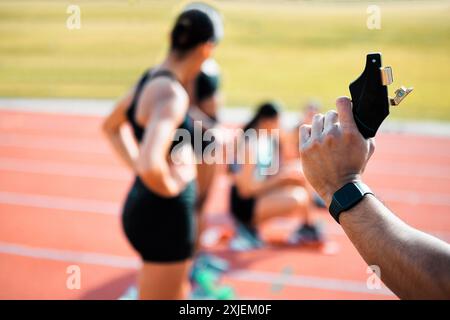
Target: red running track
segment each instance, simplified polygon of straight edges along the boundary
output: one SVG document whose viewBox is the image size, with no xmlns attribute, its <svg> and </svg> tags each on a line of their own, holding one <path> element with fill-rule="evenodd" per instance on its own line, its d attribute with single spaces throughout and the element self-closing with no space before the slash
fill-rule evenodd
<svg viewBox="0 0 450 320">
<path fill-rule="evenodd" d="M 114 155 L 100 133 L 101 117 L 6 111 L 0 112 L 0 299 L 116 299 L 134 282 L 139 261 L 123 235 L 120 222 L 120 208 L 132 178 Z M 232 285 L 240 298 L 271 299 L 396 299 L 384 286 L 377 290 L 367 288 L 367 267 L 338 225 L 331 220 L 324 210 L 317 210 L 317 218 L 323 221 L 327 237 L 339 246 L 339 253 L 330 255 L 308 248 L 270 247 L 240 254 L 218 246 L 213 252 L 231 261 L 232 270 L 223 277 L 223 283 Z M 381 134 L 377 141 L 377 150 L 366 171 L 365 180 L 392 210 L 410 224 L 450 242 L 450 139 L 398 134 Z M 224 175 L 217 179 L 208 202 L 208 217 L 211 225 L 230 225 L 227 202 L 228 180 Z M 284 219 L 268 224 L 264 229 L 264 237 L 275 237 L 285 235 L 296 227 L 293 219 Z M 66 287 L 67 269 L 71 265 L 79 265 L 81 272 L 81 290 L 71 290 Z"/>
</svg>

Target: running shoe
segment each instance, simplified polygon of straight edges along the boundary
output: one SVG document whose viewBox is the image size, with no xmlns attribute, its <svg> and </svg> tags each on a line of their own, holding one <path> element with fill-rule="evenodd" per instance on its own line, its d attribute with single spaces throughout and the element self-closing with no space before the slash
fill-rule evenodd
<svg viewBox="0 0 450 320">
<path fill-rule="evenodd" d="M 219 284 L 220 274 L 209 270 L 203 269 L 204 270 L 198 269 L 197 270 L 193 277 L 193 290 L 190 295 L 190 299 L 207 300 L 230 300 L 235 298 L 235 293 L 232 287 Z"/>
<path fill-rule="evenodd" d="M 133 286 L 128 287 L 126 291 L 117 299 L 119 300 L 138 300 L 139 298 L 138 290 L 136 286 L 135 285 L 131 285 Z"/>
<path fill-rule="evenodd" d="M 241 223 L 236 221 L 236 234 L 234 238 L 230 242 L 230 248 L 235 251 L 246 251 L 263 247 L 264 243 L 258 234 L 257 230 L 252 226 Z"/>
<path fill-rule="evenodd" d="M 312 197 L 313 199 L 313 203 L 314 203 L 316 207 L 321 208 L 327 208 L 325 201 L 316 193 L 313 193 Z"/>
<path fill-rule="evenodd" d="M 304 244 L 323 243 L 324 241 L 324 237 L 322 232 L 320 228 L 316 225 L 315 225 L 304 224 L 292 234 L 288 241 L 291 244 Z"/>
</svg>

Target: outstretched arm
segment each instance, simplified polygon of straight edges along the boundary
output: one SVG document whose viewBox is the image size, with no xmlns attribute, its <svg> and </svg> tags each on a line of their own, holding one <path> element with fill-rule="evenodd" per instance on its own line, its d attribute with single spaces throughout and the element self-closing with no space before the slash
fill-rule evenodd
<svg viewBox="0 0 450 320">
<path fill-rule="evenodd" d="M 381 278 L 388 287 L 401 298 L 419 299 L 427 298 L 450 299 L 450 245 L 436 238 L 410 227 L 396 216 L 377 199 L 371 195 L 366 195 L 363 200 L 354 207 L 342 213 L 339 220 L 345 232 L 366 262 L 370 265 L 379 265 L 381 273 Z M 361 175 L 374 149 L 373 141 L 363 139 L 354 122 L 349 98 L 340 98 L 337 102 L 338 114 L 332 110 L 325 115 L 315 115 L 312 126 L 302 126 L 301 131 L 302 135 L 301 144 L 303 168 L 307 179 L 329 206 L 334 192 L 349 182 L 361 180 Z"/>
</svg>

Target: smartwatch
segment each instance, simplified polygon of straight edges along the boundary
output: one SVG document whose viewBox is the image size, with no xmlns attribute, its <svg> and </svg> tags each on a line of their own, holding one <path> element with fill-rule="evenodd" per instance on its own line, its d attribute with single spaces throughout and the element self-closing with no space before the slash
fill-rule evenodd
<svg viewBox="0 0 450 320">
<path fill-rule="evenodd" d="M 361 182 L 357 181 L 348 183 L 342 187 L 334 193 L 332 199 L 329 209 L 329 211 L 333 218 L 339 223 L 339 217 L 342 212 L 350 209 L 360 202 L 366 194 L 373 194 L 369 187 Z"/>
</svg>

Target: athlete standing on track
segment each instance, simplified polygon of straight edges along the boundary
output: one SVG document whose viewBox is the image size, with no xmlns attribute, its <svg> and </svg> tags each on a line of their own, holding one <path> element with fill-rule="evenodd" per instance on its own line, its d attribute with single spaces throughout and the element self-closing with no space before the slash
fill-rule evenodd
<svg viewBox="0 0 450 320">
<path fill-rule="evenodd" d="M 181 145 L 176 145 L 176 152 L 171 152 L 175 145 L 173 139 L 177 128 L 191 130 L 187 117 L 189 102 L 186 86 L 195 79 L 202 65 L 211 55 L 223 32 L 219 14 L 209 6 L 197 4 L 186 8 L 177 19 L 171 33 L 171 44 L 169 53 L 162 63 L 144 74 L 134 89 L 122 100 L 118 103 L 115 109 L 105 122 L 104 129 L 117 152 L 136 173 L 136 179 L 128 195 L 123 212 L 123 224 L 126 235 L 133 246 L 141 255 L 143 262 L 139 278 L 139 294 L 141 299 L 181 299 L 187 297 L 189 267 L 195 244 L 195 231 L 196 171 L 192 146 L 181 139 Z M 136 139 L 139 143 L 138 156 L 133 154 L 132 147 L 120 134 L 120 127 L 127 122 L 131 124 Z"/>
</svg>

